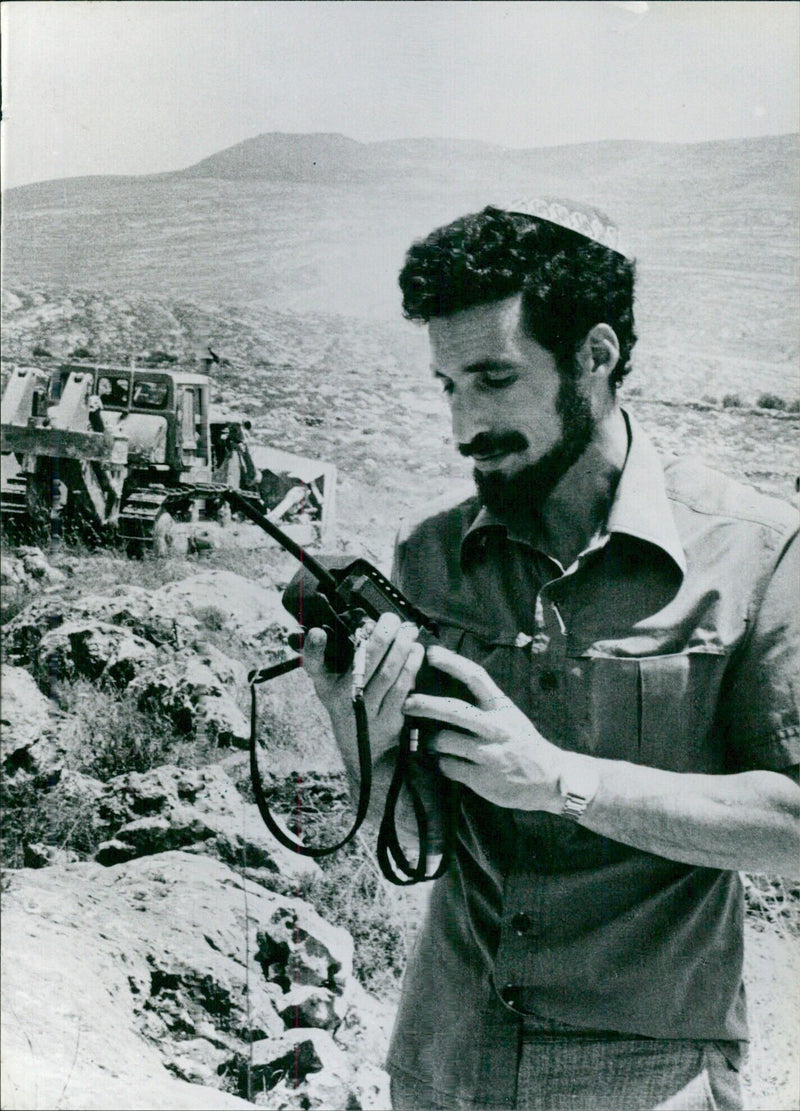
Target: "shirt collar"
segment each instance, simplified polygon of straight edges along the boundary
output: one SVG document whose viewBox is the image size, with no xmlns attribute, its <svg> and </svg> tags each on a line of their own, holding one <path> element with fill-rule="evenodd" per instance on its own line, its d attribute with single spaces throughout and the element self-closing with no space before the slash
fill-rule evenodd
<svg viewBox="0 0 800 1111">
<path fill-rule="evenodd" d="M 686 571 L 686 556 L 680 540 L 667 493 L 661 461 L 650 439 L 630 414 L 623 410 L 629 433 L 629 449 L 606 522 L 605 534 L 624 534 L 656 546 L 669 556 L 683 575 Z M 461 546 L 462 564 L 473 545 L 478 544 L 489 530 L 501 531 L 511 540 L 531 545 L 531 538 L 517 535 L 483 505 L 463 532 Z"/>
</svg>

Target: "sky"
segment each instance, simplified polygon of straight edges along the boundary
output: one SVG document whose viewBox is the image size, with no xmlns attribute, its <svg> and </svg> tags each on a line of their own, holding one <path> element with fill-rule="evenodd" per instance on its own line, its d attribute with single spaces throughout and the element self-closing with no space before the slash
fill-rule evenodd
<svg viewBox="0 0 800 1111">
<path fill-rule="evenodd" d="M 657 0 L 653 2 L 493 2 L 449 0 L 309 0 L 305 2 L 209 0 L 7 0 L 2 4 L 3 96 L 2 153 L 4 186 L 85 174 L 138 174 L 180 169 L 233 144 L 265 132 L 338 132 L 360 141 L 426 136 L 472 139 L 518 148 L 613 139 L 688 142 L 800 131 L 800 3 Z"/>
</svg>

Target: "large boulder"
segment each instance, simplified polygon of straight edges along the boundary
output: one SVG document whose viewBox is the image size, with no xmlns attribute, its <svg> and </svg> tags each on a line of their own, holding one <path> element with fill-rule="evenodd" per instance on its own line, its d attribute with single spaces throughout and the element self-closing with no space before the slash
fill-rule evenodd
<svg viewBox="0 0 800 1111">
<path fill-rule="evenodd" d="M 194 640 L 200 631 L 200 623 L 180 605 L 170 606 L 165 598 L 156 599 L 154 594 L 141 587 L 119 584 L 102 595 L 88 594 L 78 599 L 69 600 L 54 594 L 41 595 L 32 601 L 4 627 L 4 639 L 6 650 L 13 662 L 27 664 L 34 663 L 37 645 L 45 635 L 68 621 L 98 622 L 123 628 L 157 647 L 163 645 L 178 648 Z"/>
<path fill-rule="evenodd" d="M 153 603 L 170 609 L 179 608 L 201 618 L 215 613 L 223 624 L 246 640 L 281 640 L 287 632 L 297 630 L 297 624 L 282 606 L 279 593 L 275 589 L 259 585 L 232 572 L 221 570 L 209 570 L 185 579 L 167 584 L 153 594 Z"/>
<path fill-rule="evenodd" d="M 222 745 L 246 747 L 250 731 L 249 722 L 238 705 L 235 696 L 236 689 L 247 681 L 244 668 L 208 645 L 204 645 L 200 655 L 192 649 L 183 649 L 154 667 L 144 668 L 129 683 L 128 692 L 136 701 L 139 708 L 165 714 L 170 718 L 179 732 L 186 733 L 197 732 L 200 727 Z"/>
<path fill-rule="evenodd" d="M 55 594 L 48 593 L 37 597 L 26 605 L 24 609 L 4 625 L 3 630 L 4 651 L 7 659 L 14 664 L 25 665 L 33 664 L 37 647 L 45 633 L 62 625 L 72 613 L 70 605 L 65 599 Z"/>
<path fill-rule="evenodd" d="M 47 690 L 54 679 L 79 677 L 111 683 L 119 687 L 125 687 L 137 673 L 157 661 L 157 650 L 153 645 L 127 628 L 95 620 L 67 620 L 43 635 L 35 650 L 36 673 L 41 687 Z"/>
<path fill-rule="evenodd" d="M 323 987 L 333 995 L 341 995 L 349 980 L 352 970 L 352 940 L 346 932 L 326 922 L 314 913 L 311 917 L 305 904 L 295 900 L 294 905 L 283 905 L 276 908 L 257 932 L 258 945 L 256 958 L 269 981 L 280 984 L 287 993 L 294 986 Z"/>
<path fill-rule="evenodd" d="M 319 976 L 324 963 L 329 989 L 347 993 L 352 945 L 349 935 L 326 924 L 306 903 L 266 890 L 219 861 L 178 851 L 106 868 L 89 863 L 12 872 L 4 898 L 3 960 L 4 1104 L 9 1107 L 114 1108 L 221 1108 L 251 1106 L 238 1096 L 257 1091 L 259 1106 L 387 1108 L 386 1078 L 375 1088 L 379 1060 L 354 1060 L 328 1032 L 314 1027 L 287 1030 L 278 1010 L 297 984 L 284 982 L 285 974 Z M 265 965 L 263 934 L 274 932 L 285 956 Z"/>
<path fill-rule="evenodd" d="M 146 773 L 132 773 L 117 777 L 108 783 L 96 806 L 97 826 L 103 839 L 94 857 L 100 864 L 109 865 L 174 849 L 183 849 L 214 856 L 244 871 L 252 878 L 273 887 L 288 885 L 318 874 L 317 863 L 284 848 L 267 830 L 255 805 L 246 802 L 226 773 L 218 764 L 192 770 L 163 765 Z"/>
<path fill-rule="evenodd" d="M 53 785 L 60 777 L 67 754 L 68 747 L 59 729 L 65 717 L 55 704 L 40 691 L 32 676 L 25 669 L 3 664 L 0 673 L 0 687 L 2 691 L 2 719 L 0 731 L 0 756 L 7 785 L 28 783 L 32 781 L 41 786 Z"/>
<path fill-rule="evenodd" d="M 0 566 L 0 586 L 7 589 L 20 588 L 24 593 L 29 593 L 50 587 L 56 587 L 65 582 L 67 577 L 65 573 L 51 565 L 40 548 L 31 546 L 20 546 L 13 555 L 9 554 L 4 557 Z"/>
</svg>

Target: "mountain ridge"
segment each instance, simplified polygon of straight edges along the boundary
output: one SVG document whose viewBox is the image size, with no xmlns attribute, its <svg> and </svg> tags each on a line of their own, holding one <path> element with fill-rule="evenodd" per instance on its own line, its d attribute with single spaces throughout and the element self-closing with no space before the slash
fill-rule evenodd
<svg viewBox="0 0 800 1111">
<path fill-rule="evenodd" d="M 8 288 L 42 286 L 195 301 L 203 305 L 307 314 L 329 313 L 367 320 L 401 319 L 397 275 L 409 244 L 460 214 L 538 194 L 571 197 L 603 209 L 620 228 L 621 247 L 638 261 L 637 321 L 642 359 L 656 360 L 659 350 L 691 351 L 698 379 L 710 378 L 719 358 L 749 362 L 769 358 L 782 381 L 795 374 L 800 330 L 797 169 L 800 164 L 800 135 L 689 144 L 657 144 L 626 140 L 511 151 L 491 145 L 436 139 L 394 140 L 365 145 L 340 135 L 304 136 L 282 133 L 237 144 L 183 170 L 158 175 L 75 178 L 18 187 L 4 196 L 4 279 Z M 291 150 L 304 150 L 300 165 L 286 167 Z M 330 166 L 336 152 L 342 152 L 341 166 Z"/>
<path fill-rule="evenodd" d="M 687 154 L 760 151 L 771 148 L 794 147 L 796 155 L 800 148 L 800 133 L 786 133 L 767 136 L 682 143 L 647 140 L 615 139 L 519 148 L 504 146 L 484 141 L 419 136 L 363 142 L 337 132 L 300 133 L 273 131 L 250 137 L 181 168 L 138 175 L 104 174 L 48 179 L 16 186 L 3 190 L 4 195 L 24 195 L 26 191 L 78 182 L 141 182 L 190 177 L 214 176 L 213 170 L 222 169 L 224 178 L 241 165 L 243 156 L 258 155 L 261 159 L 261 168 L 266 171 L 281 165 L 281 159 L 292 153 L 305 159 L 300 168 L 306 171 L 324 156 L 347 153 L 362 160 L 362 168 L 374 169 L 393 155 L 426 158 L 434 155 L 445 161 L 455 155 L 498 159 L 513 163 L 550 162 L 585 154 L 600 160 L 616 154 L 673 154 L 681 150 Z M 273 180 L 303 180 L 296 170 L 289 177 L 278 177 Z"/>
</svg>

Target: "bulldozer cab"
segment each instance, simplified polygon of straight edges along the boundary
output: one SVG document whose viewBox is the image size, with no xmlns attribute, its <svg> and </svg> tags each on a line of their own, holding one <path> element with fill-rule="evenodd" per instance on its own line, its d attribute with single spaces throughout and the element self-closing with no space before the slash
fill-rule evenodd
<svg viewBox="0 0 800 1111">
<path fill-rule="evenodd" d="M 71 376 L 91 372 L 93 380 L 92 391 L 102 402 L 103 421 L 107 428 L 123 432 L 127 435 L 129 464 L 135 468 L 168 473 L 174 481 L 189 483 L 209 481 L 211 477 L 211 446 L 208 420 L 209 402 L 209 381 L 206 375 L 156 370 L 66 363 L 52 377 L 50 387 L 50 403 L 57 407 Z"/>
</svg>

